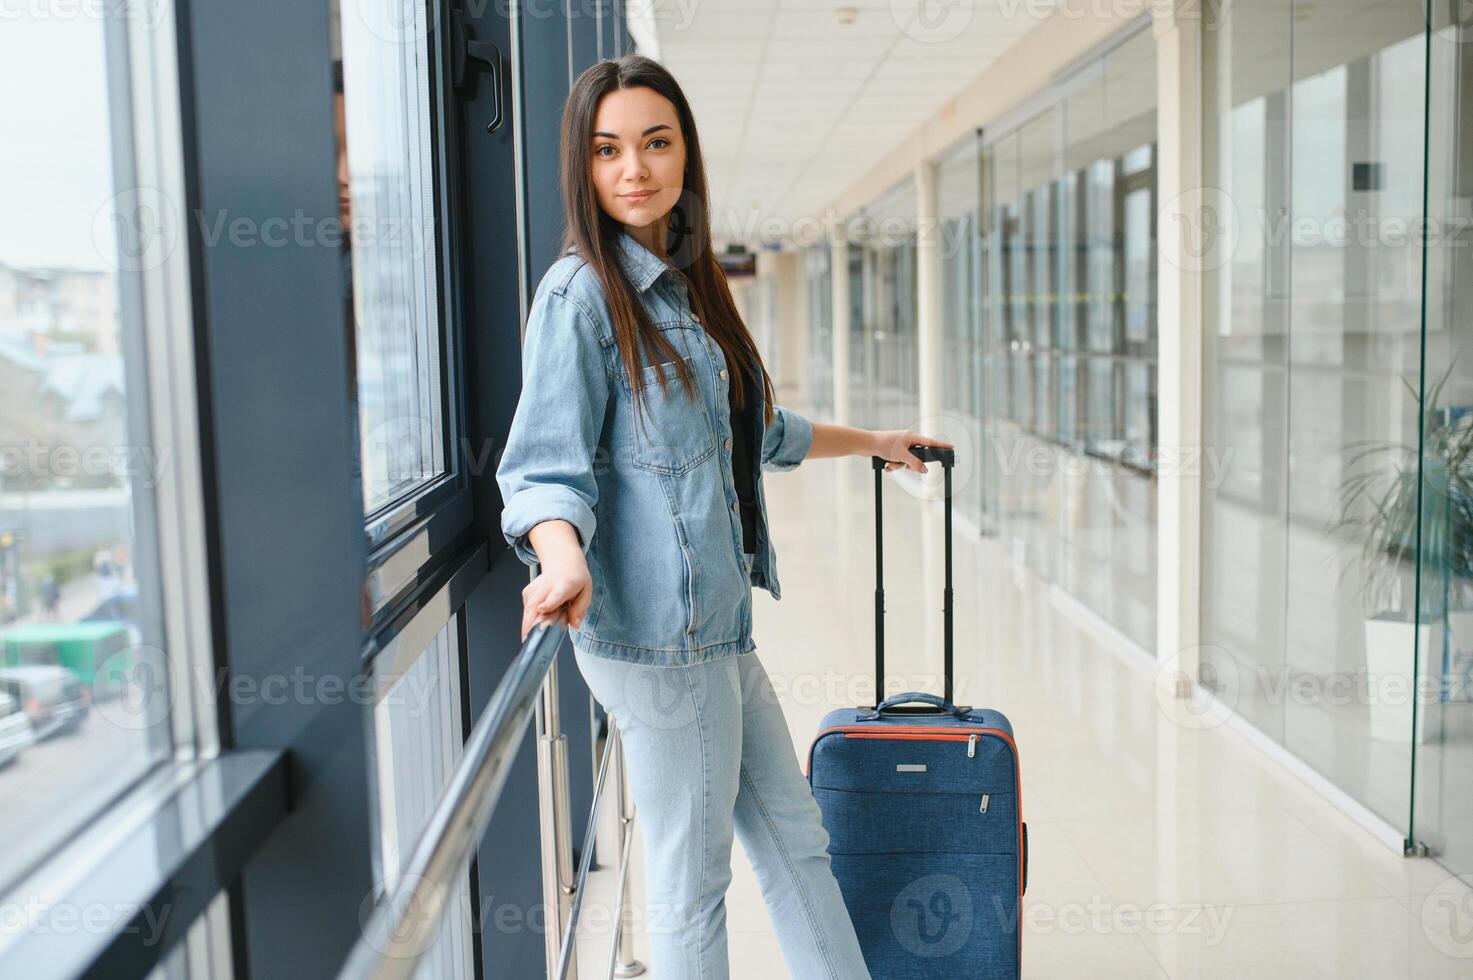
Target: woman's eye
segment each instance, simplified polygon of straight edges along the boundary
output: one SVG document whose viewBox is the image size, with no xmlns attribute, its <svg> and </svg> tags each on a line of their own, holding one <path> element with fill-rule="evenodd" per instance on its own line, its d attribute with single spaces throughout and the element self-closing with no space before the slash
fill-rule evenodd
<svg viewBox="0 0 1473 980">
<path fill-rule="evenodd" d="M 608 156 L 602 151 L 616 149 L 611 144 L 605 144 L 596 147 L 594 153 L 598 156 Z M 657 137 L 650 141 L 649 147 L 654 148 L 656 144 L 670 145 L 670 140 L 663 137 Z"/>
</svg>

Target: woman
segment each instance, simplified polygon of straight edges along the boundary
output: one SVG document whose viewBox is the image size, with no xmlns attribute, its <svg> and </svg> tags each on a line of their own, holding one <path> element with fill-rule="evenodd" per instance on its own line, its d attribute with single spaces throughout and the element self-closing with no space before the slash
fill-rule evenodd
<svg viewBox="0 0 1473 980">
<path fill-rule="evenodd" d="M 576 661 L 593 694 L 619 725 L 646 851 L 647 931 L 658 976 L 671 980 L 728 978 L 725 903 L 733 833 L 751 858 L 791 973 L 798 980 L 861 980 L 869 976 L 829 861 L 819 810 L 798 765 L 783 714 L 751 639 L 751 588 L 756 584 L 781 597 L 760 471 L 791 469 L 808 457 L 875 455 L 924 473 L 909 444 L 951 445 L 904 430 L 877 432 L 811 421 L 773 402 L 773 387 L 711 250 L 704 167 L 691 109 L 671 75 L 650 59 L 632 55 L 588 68 L 570 91 L 562 121 L 561 162 L 567 225 L 566 253 L 543 276 L 534 296 L 524 341 L 523 388 L 497 475 L 505 504 L 501 529 L 521 559 L 541 572 L 524 590 L 523 638 L 538 619 L 566 607 Z"/>
</svg>

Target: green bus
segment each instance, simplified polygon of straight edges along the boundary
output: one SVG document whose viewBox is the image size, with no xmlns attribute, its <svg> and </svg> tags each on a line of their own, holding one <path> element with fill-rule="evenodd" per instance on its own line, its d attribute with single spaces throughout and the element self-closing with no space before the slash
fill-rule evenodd
<svg viewBox="0 0 1473 980">
<path fill-rule="evenodd" d="M 120 689 L 131 666 L 131 654 L 117 655 L 131 646 L 129 624 L 123 621 L 101 620 L 76 623 L 38 623 L 16 627 L 0 633 L 0 658 L 5 666 L 44 664 L 66 667 L 96 694 L 105 696 Z"/>
</svg>

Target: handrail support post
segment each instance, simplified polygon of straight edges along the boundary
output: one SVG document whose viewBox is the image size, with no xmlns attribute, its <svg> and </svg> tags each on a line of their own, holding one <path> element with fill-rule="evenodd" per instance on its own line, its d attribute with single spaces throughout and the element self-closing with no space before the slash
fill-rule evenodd
<svg viewBox="0 0 1473 980">
<path fill-rule="evenodd" d="M 572 861 L 567 738 L 560 730 L 557 665 L 555 659 L 547 673 L 537 711 L 537 742 L 539 809 L 547 971 L 550 979 L 555 975 L 560 956 L 560 940 L 571 911 L 574 873 Z M 569 952 L 570 961 L 566 976 L 572 980 L 579 978 L 576 954 L 575 950 Z"/>
</svg>

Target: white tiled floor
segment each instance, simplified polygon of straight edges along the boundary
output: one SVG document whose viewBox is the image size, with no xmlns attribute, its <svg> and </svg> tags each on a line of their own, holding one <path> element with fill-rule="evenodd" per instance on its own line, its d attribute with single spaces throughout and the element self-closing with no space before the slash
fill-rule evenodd
<svg viewBox="0 0 1473 980">
<path fill-rule="evenodd" d="M 1431 860 L 1407 860 L 1392 852 L 1226 726 L 1190 731 L 1170 722 L 1157 700 L 1149 665 L 1122 655 L 1062 606 L 1047 585 L 1017 567 L 991 543 L 955 536 L 957 701 L 1001 708 L 1014 723 L 1021 754 L 1024 817 L 1030 830 L 1030 884 L 1025 903 L 1024 970 L 1028 977 L 1473 978 L 1473 901 L 1461 883 Z M 784 702 L 800 760 L 826 710 L 873 701 L 873 502 L 867 460 L 814 460 L 790 473 L 765 476 L 784 599 L 755 593 L 755 633 L 759 653 Z M 892 477 L 886 477 L 887 690 L 941 689 L 941 519 Z M 727 906 L 733 977 L 774 980 L 787 974 L 747 859 L 738 844 Z M 601 976 L 608 950 L 607 929 L 593 923 L 581 932 L 582 976 Z M 607 910 L 613 875 L 601 871 L 586 900 Z M 635 845 L 633 897 L 638 904 L 641 853 Z M 636 932 L 635 954 L 647 964 L 647 947 Z"/>
</svg>

